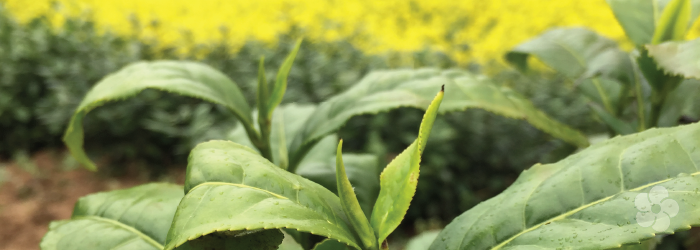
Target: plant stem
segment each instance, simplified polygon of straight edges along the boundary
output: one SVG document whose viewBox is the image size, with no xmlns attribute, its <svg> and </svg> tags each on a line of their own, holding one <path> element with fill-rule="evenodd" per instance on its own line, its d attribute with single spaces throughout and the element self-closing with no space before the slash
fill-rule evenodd
<svg viewBox="0 0 700 250">
<path fill-rule="evenodd" d="M 639 126 L 638 131 L 642 131 L 646 130 L 646 122 L 645 105 L 643 95 L 642 87 L 640 77 L 635 67 L 634 73 L 635 85 L 635 93 L 637 101 L 637 109 L 638 107 L 637 113 L 639 121 Z"/>
<path fill-rule="evenodd" d="M 264 57 L 260 58 L 258 71 L 257 102 L 258 115 L 257 119 L 260 130 L 260 135 L 257 141 L 254 141 L 254 145 L 259 149 L 262 156 L 272 162 L 273 161 L 272 157 L 270 141 L 271 123 L 271 117 L 268 113 L 268 106 L 269 92 L 265 76 L 264 61 Z"/>
<path fill-rule="evenodd" d="M 664 102 L 665 102 L 666 96 L 665 94 L 657 92 L 653 92 L 652 94 L 651 109 L 651 117 L 649 127 L 655 127 L 658 125 L 658 121 L 660 117 L 662 107 Z"/>
<path fill-rule="evenodd" d="M 267 159 L 271 162 L 273 162 L 273 157 L 272 157 L 270 141 L 271 125 L 271 121 L 265 117 L 258 117 L 261 133 L 261 142 L 258 148 L 260 151 L 262 156 Z"/>
</svg>

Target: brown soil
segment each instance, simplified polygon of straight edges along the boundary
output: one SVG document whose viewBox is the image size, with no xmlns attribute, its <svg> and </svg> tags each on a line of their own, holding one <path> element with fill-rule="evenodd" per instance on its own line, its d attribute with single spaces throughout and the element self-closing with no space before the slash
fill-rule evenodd
<svg viewBox="0 0 700 250">
<path fill-rule="evenodd" d="M 0 179 L 0 250 L 22 250 L 39 249 L 39 244 L 51 221 L 70 218 L 74 204 L 78 198 L 95 192 L 126 188 L 147 182 L 149 178 L 141 171 L 128 169 L 124 175 L 119 177 L 106 177 L 104 173 L 98 172 L 91 172 L 80 168 L 72 170 L 64 170 L 65 167 L 61 164 L 64 153 L 59 154 L 49 151 L 38 153 L 31 157 L 31 162 L 37 168 L 28 170 L 20 164 L 13 162 L 0 163 L 0 169 L 4 164 L 5 182 Z M 170 176 L 175 176 L 179 178 L 170 178 L 170 182 L 176 180 L 181 183 L 185 173 L 181 170 L 175 170 Z"/>
</svg>

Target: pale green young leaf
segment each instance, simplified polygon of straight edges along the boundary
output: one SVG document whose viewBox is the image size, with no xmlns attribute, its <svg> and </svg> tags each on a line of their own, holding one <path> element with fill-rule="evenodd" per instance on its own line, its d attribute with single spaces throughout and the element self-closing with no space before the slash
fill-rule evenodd
<svg viewBox="0 0 700 250">
<path fill-rule="evenodd" d="M 403 219 L 410 205 L 410 203 L 415 193 L 419 174 L 419 167 L 421 156 L 430 133 L 433 124 L 444 96 L 444 86 L 443 86 L 426 110 L 419 129 L 418 138 L 406 149 L 389 163 L 380 176 L 380 192 L 371 215 L 370 222 L 380 244 L 396 229 Z"/>
<path fill-rule="evenodd" d="M 353 187 L 361 208 L 365 215 L 369 217 L 371 213 L 379 192 L 379 175 L 380 171 L 377 157 L 369 154 L 343 154 L 344 163 L 349 181 Z M 330 136 L 318 143 L 316 147 L 310 152 L 297 170 L 298 174 L 323 186 L 337 194 L 337 188 L 335 176 L 335 157 L 313 157 L 314 155 L 325 156 L 325 154 L 318 154 L 314 152 L 324 148 L 321 146 L 332 146 L 333 142 L 337 141 L 336 136 Z"/>
<path fill-rule="evenodd" d="M 269 101 L 267 105 L 268 110 L 267 113 L 271 114 L 278 105 L 282 102 L 287 86 L 287 79 L 292 67 L 293 63 L 298 52 L 302 41 L 303 40 L 299 39 L 291 53 L 287 57 L 281 66 L 277 73 L 276 80 L 269 98 Z"/>
<path fill-rule="evenodd" d="M 145 250 L 158 250 L 162 249 L 174 214 L 178 204 L 183 196 L 182 187 L 177 185 L 153 183 L 123 190 L 92 194 L 79 199 L 75 206 L 71 219 L 52 222 L 47 233 L 41 241 L 40 246 L 42 250 L 62 250 L 85 249 L 99 250 L 122 249 Z"/>
<path fill-rule="evenodd" d="M 361 208 L 351 184 L 346 174 L 342 156 L 342 138 L 338 144 L 336 156 L 336 180 L 338 193 L 342 207 L 350 223 L 359 237 L 365 249 L 378 249 L 377 239 L 374 232 Z"/>
<path fill-rule="evenodd" d="M 683 40 L 690 24 L 691 16 L 691 0 L 671 0 L 665 7 L 656 23 L 655 31 L 652 37 L 651 44 L 657 44 L 668 41 L 679 41 Z"/>
<path fill-rule="evenodd" d="M 341 207 L 339 198 L 318 184 L 281 169 L 262 157 L 251 149 L 232 142 L 222 141 L 210 141 L 199 145 L 193 149 L 189 157 L 185 186 L 185 196 L 182 200 L 174 217 L 172 226 L 168 234 L 165 249 L 173 249 L 190 241 L 195 240 L 203 235 L 216 234 L 222 237 L 235 236 L 257 230 L 278 229 L 288 229 L 310 233 L 333 239 L 360 250 L 359 241 L 350 227 L 347 219 Z"/>
<path fill-rule="evenodd" d="M 129 65 L 115 73 L 108 75 L 95 85 L 86 95 L 73 115 L 64 135 L 63 139 L 71 153 L 79 163 L 83 164 L 88 169 L 95 170 L 96 167 L 84 152 L 83 145 L 84 136 L 82 122 L 84 117 L 89 111 L 106 103 L 125 99 L 136 95 L 146 89 L 155 89 L 163 91 L 196 98 L 224 106 L 232 111 L 244 126 L 249 136 L 256 137 L 257 133 L 253 127 L 250 109 L 237 85 L 226 76 L 213 68 L 200 63 L 179 61 L 157 61 L 153 62 L 140 62 Z"/>
<path fill-rule="evenodd" d="M 511 186 L 500 194 L 478 205 L 456 218 L 444 229 L 431 246 L 430 250 L 473 249 L 555 249 L 563 247 L 574 249 L 607 249 L 640 242 L 653 237 L 657 234 L 668 234 L 700 224 L 700 208 L 696 207 L 700 198 L 700 123 L 671 128 L 651 129 L 635 134 L 616 137 L 592 146 L 553 164 L 538 164 L 523 172 Z M 653 211 L 655 205 L 664 204 Z"/>
<path fill-rule="evenodd" d="M 290 171 L 294 171 L 306 154 L 319 140 L 336 131 L 348 120 L 356 115 L 367 114 L 372 114 L 402 107 L 410 107 L 424 109 L 428 106 L 434 95 L 434 91 L 444 84 L 447 89 L 453 89 L 446 94 L 439 113 L 467 110 L 469 108 L 480 108 L 507 117 L 525 120 L 535 127 L 555 137 L 575 145 L 583 147 L 588 145 L 586 137 L 579 132 L 551 118 L 537 108 L 526 98 L 510 89 L 496 85 L 485 78 L 461 70 L 413 69 L 403 69 L 373 72 L 344 93 L 338 95 L 319 105 L 296 136 L 289 149 L 290 155 Z"/>
<path fill-rule="evenodd" d="M 649 55 L 653 58 L 660 68 L 670 75 L 677 75 L 686 78 L 691 78 L 700 79 L 700 39 L 696 39 L 691 41 L 679 42 L 668 42 L 656 45 L 648 45 L 647 47 Z"/>
</svg>

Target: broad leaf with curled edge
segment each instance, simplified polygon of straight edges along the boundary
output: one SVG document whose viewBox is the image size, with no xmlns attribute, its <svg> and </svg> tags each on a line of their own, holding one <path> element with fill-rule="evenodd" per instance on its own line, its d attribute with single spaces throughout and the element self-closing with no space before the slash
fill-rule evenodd
<svg viewBox="0 0 700 250">
<path fill-rule="evenodd" d="M 165 249 L 173 249 L 187 242 L 209 234 L 221 234 L 226 232 L 243 233 L 247 231 L 265 229 L 281 229 L 286 228 L 330 238 L 359 249 L 358 242 L 354 233 L 349 227 L 337 196 L 320 185 L 279 168 L 249 148 L 232 142 L 224 141 L 211 141 L 200 144 L 193 149 L 189 157 L 185 186 L 185 196 L 182 200 L 174 217 L 172 226 L 168 234 Z"/>
<path fill-rule="evenodd" d="M 66 250 L 81 249 L 104 250 L 112 249 L 147 250 L 162 250 L 174 214 L 178 204 L 183 196 L 182 186 L 170 184 L 154 183 L 127 189 L 93 194 L 80 198 L 76 204 L 71 219 L 67 220 L 52 222 L 40 245 L 42 250 Z"/>
<path fill-rule="evenodd" d="M 700 79 L 700 39 L 690 40 L 692 41 L 678 42 L 668 42 L 656 45 L 647 45 L 648 53 L 665 72 L 672 75 L 676 75 L 688 78 Z"/>
<path fill-rule="evenodd" d="M 290 146 L 290 169 L 293 170 L 313 145 L 326 136 L 336 131 L 347 121 L 354 116 L 364 114 L 372 114 L 402 107 L 426 108 L 434 96 L 436 89 L 443 85 L 449 90 L 446 94 L 439 113 L 467 110 L 469 108 L 480 108 L 507 117 L 525 120 L 537 128 L 565 141 L 582 147 L 588 145 L 586 137 L 579 132 L 553 119 L 535 107 L 529 100 L 507 88 L 497 86 L 484 77 L 475 75 L 462 70 L 412 69 L 377 71 L 369 74 L 347 91 L 322 103 L 318 107 L 308 119 Z"/>
<path fill-rule="evenodd" d="M 456 218 L 444 229 L 431 246 L 432 250 L 459 249 L 555 249 L 563 247 L 575 249 L 606 249 L 639 242 L 653 237 L 657 234 L 665 234 L 688 229 L 694 225 L 700 225 L 700 209 L 697 205 L 700 200 L 700 123 L 671 128 L 651 129 L 640 133 L 617 137 L 594 145 L 557 163 L 534 166 L 527 170 L 504 192 L 478 205 Z M 669 217 L 653 221 L 654 226 L 649 224 L 647 210 L 655 204 L 668 204 L 676 202 L 677 212 L 670 210 L 656 210 L 651 212 L 665 213 Z M 661 194 L 660 189 L 666 190 L 665 195 L 655 196 L 655 201 L 637 202 L 639 196 L 648 197 L 649 192 Z"/>
<path fill-rule="evenodd" d="M 245 126 L 249 134 L 257 135 L 257 131 L 253 130 L 250 108 L 238 86 L 222 73 L 206 65 L 200 63 L 180 61 L 156 61 L 152 62 L 138 62 L 127 66 L 115 73 L 108 75 L 95 85 L 86 95 L 73 115 L 63 138 L 71 153 L 79 163 L 83 164 L 88 169 L 95 170 L 96 166 L 92 163 L 85 153 L 83 147 L 83 135 L 82 120 L 89 111 L 106 103 L 117 101 L 133 97 L 145 89 L 153 89 L 201 99 L 213 103 L 222 105 L 232 111 Z"/>
</svg>

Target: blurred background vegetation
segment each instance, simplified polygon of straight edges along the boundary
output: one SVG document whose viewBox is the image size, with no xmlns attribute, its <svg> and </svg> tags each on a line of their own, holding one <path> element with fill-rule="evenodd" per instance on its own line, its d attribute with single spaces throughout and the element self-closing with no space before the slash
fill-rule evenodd
<svg viewBox="0 0 700 250">
<path fill-rule="evenodd" d="M 547 70 L 524 75 L 504 65 L 501 58 L 508 49 L 552 27 L 586 26 L 631 47 L 604 0 L 540 0 L 535 4 L 512 0 L 490 1 L 405 1 L 337 1 L 295 0 L 236 1 L 134 0 L 109 1 L 95 0 L 0 0 L 0 159 L 26 161 L 27 155 L 41 150 L 63 148 L 61 137 L 71 115 L 91 86 L 107 74 L 137 60 L 178 59 L 202 61 L 222 71 L 239 84 L 251 103 L 254 96 L 258 58 L 265 55 L 268 70 L 277 69 L 297 38 L 305 39 L 291 73 L 284 102 L 318 103 L 348 88 L 371 70 L 391 68 L 459 67 L 491 76 L 496 84 L 507 85 L 531 99 L 535 105 L 560 121 L 591 135 L 607 131 L 588 109 L 586 101 L 564 77 Z M 424 158 L 417 192 L 404 224 L 407 232 L 441 226 L 462 212 L 502 191 L 525 169 L 535 163 L 556 161 L 576 150 L 520 121 L 496 116 L 480 110 L 470 110 L 442 116 L 436 123 Z M 108 176 L 124 174 L 124 164 L 136 164 L 153 180 L 167 174 L 171 168 L 184 169 L 188 152 L 196 144 L 205 140 L 226 137 L 237 122 L 226 117 L 224 109 L 197 100 L 155 91 L 145 91 L 133 101 L 110 104 L 95 110 L 84 120 L 86 148 Z M 414 140 L 422 114 L 419 110 L 403 109 L 383 114 L 353 118 L 340 132 L 347 152 L 372 152 L 387 162 Z M 689 35 L 696 38 L 700 33 L 700 23 L 696 23 Z"/>
</svg>

